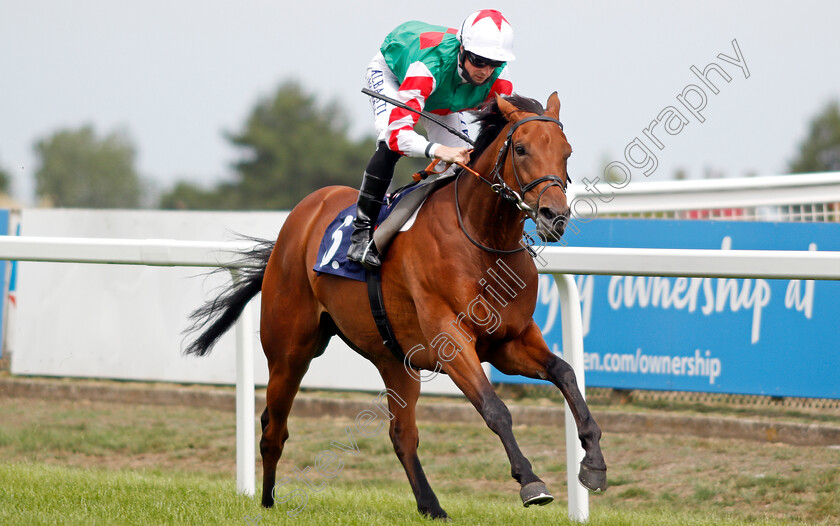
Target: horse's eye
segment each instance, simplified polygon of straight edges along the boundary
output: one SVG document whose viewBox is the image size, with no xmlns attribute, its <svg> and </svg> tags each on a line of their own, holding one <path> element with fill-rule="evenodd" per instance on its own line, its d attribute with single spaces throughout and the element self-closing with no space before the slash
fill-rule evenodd
<svg viewBox="0 0 840 526">
<path fill-rule="evenodd" d="M 515 153 L 518 155 L 525 155 L 526 151 L 524 147 L 521 145 L 516 145 L 514 149 Z"/>
</svg>

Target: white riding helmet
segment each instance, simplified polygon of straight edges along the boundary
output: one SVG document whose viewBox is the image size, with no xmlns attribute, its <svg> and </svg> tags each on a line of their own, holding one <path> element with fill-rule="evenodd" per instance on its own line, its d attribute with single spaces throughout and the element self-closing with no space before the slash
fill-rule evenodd
<svg viewBox="0 0 840 526">
<path fill-rule="evenodd" d="M 456 36 L 467 51 L 487 59 L 504 62 L 509 62 L 515 60 L 513 49 L 513 30 L 510 24 L 498 10 L 485 9 L 474 12 L 466 18 Z"/>
</svg>

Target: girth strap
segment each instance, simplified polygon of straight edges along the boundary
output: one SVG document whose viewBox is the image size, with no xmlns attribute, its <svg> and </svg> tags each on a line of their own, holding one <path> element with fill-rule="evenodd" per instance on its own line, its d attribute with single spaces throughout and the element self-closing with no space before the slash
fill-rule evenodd
<svg viewBox="0 0 840 526">
<path fill-rule="evenodd" d="M 383 341 L 383 344 L 389 349 L 396 359 L 410 366 L 413 369 L 420 370 L 410 363 L 397 340 L 389 320 L 385 309 L 381 283 L 381 269 L 377 268 L 366 272 L 366 279 L 371 312 L 377 329 Z"/>
</svg>

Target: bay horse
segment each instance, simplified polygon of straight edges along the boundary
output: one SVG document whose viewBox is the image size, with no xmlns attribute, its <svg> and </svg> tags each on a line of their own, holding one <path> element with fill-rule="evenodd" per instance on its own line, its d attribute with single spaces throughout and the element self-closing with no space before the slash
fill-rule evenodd
<svg viewBox="0 0 840 526">
<path fill-rule="evenodd" d="M 412 350 L 408 359 L 401 360 L 384 345 L 369 308 L 366 285 L 362 282 L 313 271 L 321 237 L 338 212 L 356 202 L 357 190 L 338 186 L 322 188 L 303 199 L 288 215 L 275 242 L 265 241 L 243 256 L 260 265 L 242 272 L 241 279 L 193 313 L 191 331 L 200 333 L 184 352 L 205 356 L 221 335 L 231 327 L 253 295 L 262 292 L 260 338 L 268 363 L 269 376 L 260 444 L 263 468 L 262 506 L 273 507 L 277 464 L 289 435 L 287 421 L 292 404 L 311 359 L 321 354 L 334 334 L 376 366 L 389 393 L 390 437 L 414 493 L 419 513 L 435 518 L 447 518 L 423 471 L 417 452 L 419 441 L 414 412 L 422 380 L 415 369 L 440 371 L 448 375 L 502 441 L 524 505 L 545 504 L 554 499 L 521 451 L 513 435 L 511 414 L 486 377 L 481 362 L 488 362 L 506 374 L 549 380 L 559 388 L 571 407 L 585 455 L 577 478 L 590 490 L 606 490 L 606 465 L 599 445 L 601 434 L 577 385 L 572 367 L 550 351 L 534 318 L 539 276 L 532 257 L 522 244 L 525 217 L 534 219 L 540 239 L 558 241 L 570 214 L 564 187 L 568 184 L 567 161 L 572 151 L 559 121 L 560 103 L 555 91 L 549 98 L 545 110 L 538 101 L 515 95 L 493 99 L 475 114 L 480 130 L 469 166 L 479 177 L 461 169 L 454 182 L 429 195 L 410 229 L 395 236 L 382 264 L 382 291 L 392 328 L 401 346 Z"/>
</svg>

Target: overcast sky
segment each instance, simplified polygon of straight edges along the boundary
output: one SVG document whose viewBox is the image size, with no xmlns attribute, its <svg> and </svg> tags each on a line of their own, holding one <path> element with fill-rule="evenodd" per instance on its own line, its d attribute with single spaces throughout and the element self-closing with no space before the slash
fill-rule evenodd
<svg viewBox="0 0 840 526">
<path fill-rule="evenodd" d="M 211 184 L 231 175 L 230 164 L 238 155 L 222 134 L 240 130 L 251 108 L 289 78 L 298 80 L 323 103 L 337 99 L 354 121 L 352 132 L 358 136 L 372 129 L 367 99 L 359 93 L 365 67 L 386 34 L 396 25 L 411 18 L 455 27 L 474 9 L 499 8 L 515 28 L 517 60 L 511 64 L 516 92 L 544 101 L 556 89 L 562 101 L 561 119 L 574 150 L 569 172 L 577 178 L 597 176 L 610 161 L 623 161 L 625 148 L 635 137 L 655 148 L 642 132 L 668 105 L 677 108 L 689 121 L 676 136 L 654 129 L 663 149 L 655 149 L 658 164 L 649 180 L 670 179 L 679 168 L 695 179 L 710 170 L 732 177 L 753 173 L 765 175 L 782 174 L 806 133 L 809 120 L 833 98 L 840 98 L 840 37 L 837 30 L 840 2 L 709 1 L 546 2 L 512 1 L 485 2 L 428 0 L 419 2 L 157 0 L 92 1 L 0 0 L 0 165 L 14 175 L 14 193 L 19 200 L 31 205 L 36 165 L 32 144 L 57 129 L 92 123 L 100 135 L 119 129 L 126 130 L 138 148 L 138 170 L 164 190 L 180 178 Z M 708 98 L 701 122 L 676 99 L 691 84 L 702 87 Z M 693 65 L 702 70 L 714 60 L 732 77 L 728 83 L 714 73 L 709 76 L 720 92 L 714 95 L 689 69 Z M 735 39 L 750 73 L 717 57 L 720 53 L 736 59 Z"/>
</svg>

